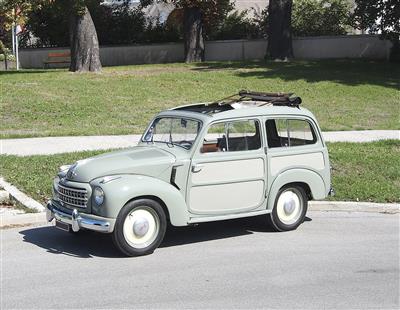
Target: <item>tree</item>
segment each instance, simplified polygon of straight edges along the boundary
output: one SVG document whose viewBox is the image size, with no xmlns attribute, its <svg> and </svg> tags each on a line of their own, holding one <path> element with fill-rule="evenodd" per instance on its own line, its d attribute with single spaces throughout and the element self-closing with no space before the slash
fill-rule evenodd
<svg viewBox="0 0 400 310">
<path fill-rule="evenodd" d="M 175 18 L 179 20 L 182 24 L 185 53 L 185 62 L 200 62 L 204 60 L 204 55 L 205 51 L 204 44 L 204 35 L 207 30 L 213 27 L 217 24 L 232 10 L 233 6 L 229 0 L 163 0 L 164 2 L 174 4 L 178 12 L 175 12 Z M 141 4 L 144 6 L 151 4 L 155 0 L 141 0 Z"/>
<path fill-rule="evenodd" d="M 273 59 L 286 60 L 293 57 L 292 42 L 291 20 L 292 10 L 292 0 L 270 0 L 268 8 L 268 39 L 267 56 Z"/>
<path fill-rule="evenodd" d="M 391 59 L 393 60 L 400 61 L 400 45 L 399 41 L 400 33 L 400 2 L 397 0 L 355 0 L 356 7 L 353 15 L 355 23 L 354 24 L 355 27 L 363 30 L 367 30 L 371 33 L 380 33 L 382 38 L 392 41 L 393 45 L 391 52 Z"/>
<path fill-rule="evenodd" d="M 71 46 L 71 56 L 70 71 L 77 72 L 82 72 L 87 71 L 96 72 L 101 71 L 102 66 L 100 61 L 99 44 L 96 29 L 89 11 L 84 0 L 74 0 L 76 1 L 75 5 L 70 12 L 70 28 L 69 30 Z"/>
<path fill-rule="evenodd" d="M 89 71 L 96 72 L 101 70 L 101 65 L 99 53 L 99 45 L 96 30 L 85 0 L 60 0 L 65 9 L 65 14 L 69 15 L 69 29 L 71 52 L 71 58 L 70 71 L 76 72 Z M 16 9 L 20 12 L 18 18 L 25 19 L 32 10 L 38 7 L 49 4 L 54 2 L 56 0 L 0 0 L 0 15 L 5 15 L 7 16 Z M 13 16 L 11 21 L 15 21 L 16 16 Z"/>
<path fill-rule="evenodd" d="M 343 35 L 347 33 L 346 29 L 350 24 L 350 14 L 351 7 L 348 0 L 297 0 L 293 2 L 292 17 L 292 30 L 294 36 L 310 36 L 333 35 Z"/>
</svg>

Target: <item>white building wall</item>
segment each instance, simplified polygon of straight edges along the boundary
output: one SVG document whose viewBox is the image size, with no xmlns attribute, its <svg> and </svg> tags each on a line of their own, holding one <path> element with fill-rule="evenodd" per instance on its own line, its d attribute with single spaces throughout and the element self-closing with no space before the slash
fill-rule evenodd
<svg viewBox="0 0 400 310">
<path fill-rule="evenodd" d="M 348 35 L 346 36 L 334 36 L 314 37 L 294 38 L 293 43 L 294 58 L 299 59 L 327 59 L 331 58 L 374 59 L 388 59 L 391 46 L 391 42 L 386 40 L 380 40 L 378 35 Z M 104 66 L 112 66 L 151 63 L 161 63 L 182 62 L 184 59 L 184 50 L 183 43 L 166 43 L 164 44 L 138 45 L 100 47 L 100 53 L 101 61 Z M 267 46 L 267 40 L 227 40 L 223 41 L 209 41 L 205 42 L 205 57 L 206 61 L 227 61 L 260 60 L 264 58 Z M 67 52 L 68 48 L 60 48 L 50 49 L 44 48 L 42 49 L 26 49 L 20 51 L 20 63 L 23 68 L 43 68 L 43 63 L 47 58 L 48 52 Z"/>
</svg>

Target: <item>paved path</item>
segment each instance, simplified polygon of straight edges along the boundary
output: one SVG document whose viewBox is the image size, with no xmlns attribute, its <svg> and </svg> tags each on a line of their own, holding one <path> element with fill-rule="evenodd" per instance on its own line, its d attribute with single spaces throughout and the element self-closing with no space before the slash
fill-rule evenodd
<svg viewBox="0 0 400 310">
<path fill-rule="evenodd" d="M 157 308 L 182 309 L 192 308 L 225 309 L 239 308 L 314 309 L 399 309 L 399 215 L 362 213 L 326 212 L 309 212 L 307 221 L 295 231 L 286 233 L 270 233 L 259 218 L 237 220 L 204 224 L 194 227 L 170 229 L 161 247 L 149 256 L 134 258 L 123 258 L 113 247 L 110 236 L 87 232 L 77 236 L 47 226 L 0 230 L 2 248 L 1 309 L 37 309 L 74 308 L 78 309 L 121 308 L 153 309 Z"/>
<path fill-rule="evenodd" d="M 128 147 L 136 145 L 141 136 L 139 135 L 121 135 L 119 136 L 85 136 L 63 137 L 26 138 L 22 139 L 4 139 L 0 140 L 0 154 L 6 154 L 23 156 L 32 155 L 41 155 L 90 150 L 103 150 L 107 149 Z M 400 139 L 400 130 L 370 130 L 366 131 L 346 131 L 326 132 L 322 133 L 326 141 L 331 142 L 368 142 L 386 139 Z"/>
</svg>

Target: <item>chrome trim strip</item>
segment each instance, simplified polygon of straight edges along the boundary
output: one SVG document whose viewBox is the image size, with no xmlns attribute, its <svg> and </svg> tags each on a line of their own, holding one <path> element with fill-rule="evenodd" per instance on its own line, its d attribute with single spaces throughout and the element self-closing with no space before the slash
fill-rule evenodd
<svg viewBox="0 0 400 310">
<path fill-rule="evenodd" d="M 248 212 L 231 214 L 223 215 L 217 215 L 202 217 L 191 217 L 188 222 L 188 224 L 193 224 L 206 222 L 217 221 L 233 219 L 246 217 L 255 216 L 271 213 L 273 211 L 266 209 L 261 209 L 263 210 Z"/>
<path fill-rule="evenodd" d="M 64 186 L 59 183 L 58 182 L 58 186 L 59 186 L 64 189 L 69 190 L 70 190 L 83 193 L 87 194 L 87 190 L 85 189 L 80 189 L 72 187 L 68 187 Z"/>
</svg>

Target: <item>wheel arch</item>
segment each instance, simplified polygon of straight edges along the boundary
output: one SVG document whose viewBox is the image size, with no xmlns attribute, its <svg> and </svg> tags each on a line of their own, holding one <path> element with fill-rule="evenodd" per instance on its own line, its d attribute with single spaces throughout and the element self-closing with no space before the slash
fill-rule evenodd
<svg viewBox="0 0 400 310">
<path fill-rule="evenodd" d="M 321 199 L 325 198 L 325 184 L 323 178 L 319 174 L 314 171 L 307 169 L 291 169 L 281 173 L 272 183 L 268 194 L 268 198 L 267 209 L 272 209 L 274 205 L 276 197 L 279 191 L 284 187 L 290 185 L 298 186 L 302 187 L 305 191 L 309 200 L 316 199 Z"/>
<path fill-rule="evenodd" d="M 105 184 L 101 185 L 105 193 L 106 200 L 105 205 L 95 210 L 100 215 L 116 219 L 120 211 L 128 202 L 143 198 L 155 200 L 162 206 L 170 223 L 175 226 L 186 226 L 189 220 L 188 208 L 187 207 L 184 198 L 179 190 L 170 184 L 162 180 L 152 177 L 140 175 L 124 175 L 120 178 Z"/>
<path fill-rule="evenodd" d="M 167 218 L 167 220 L 170 224 L 170 216 L 168 208 L 164 201 L 160 198 L 154 195 L 144 195 L 140 196 L 137 196 L 131 199 L 124 204 L 130 203 L 130 202 L 142 199 L 147 199 L 155 201 L 160 204 L 160 205 L 163 209 Z"/>
</svg>

